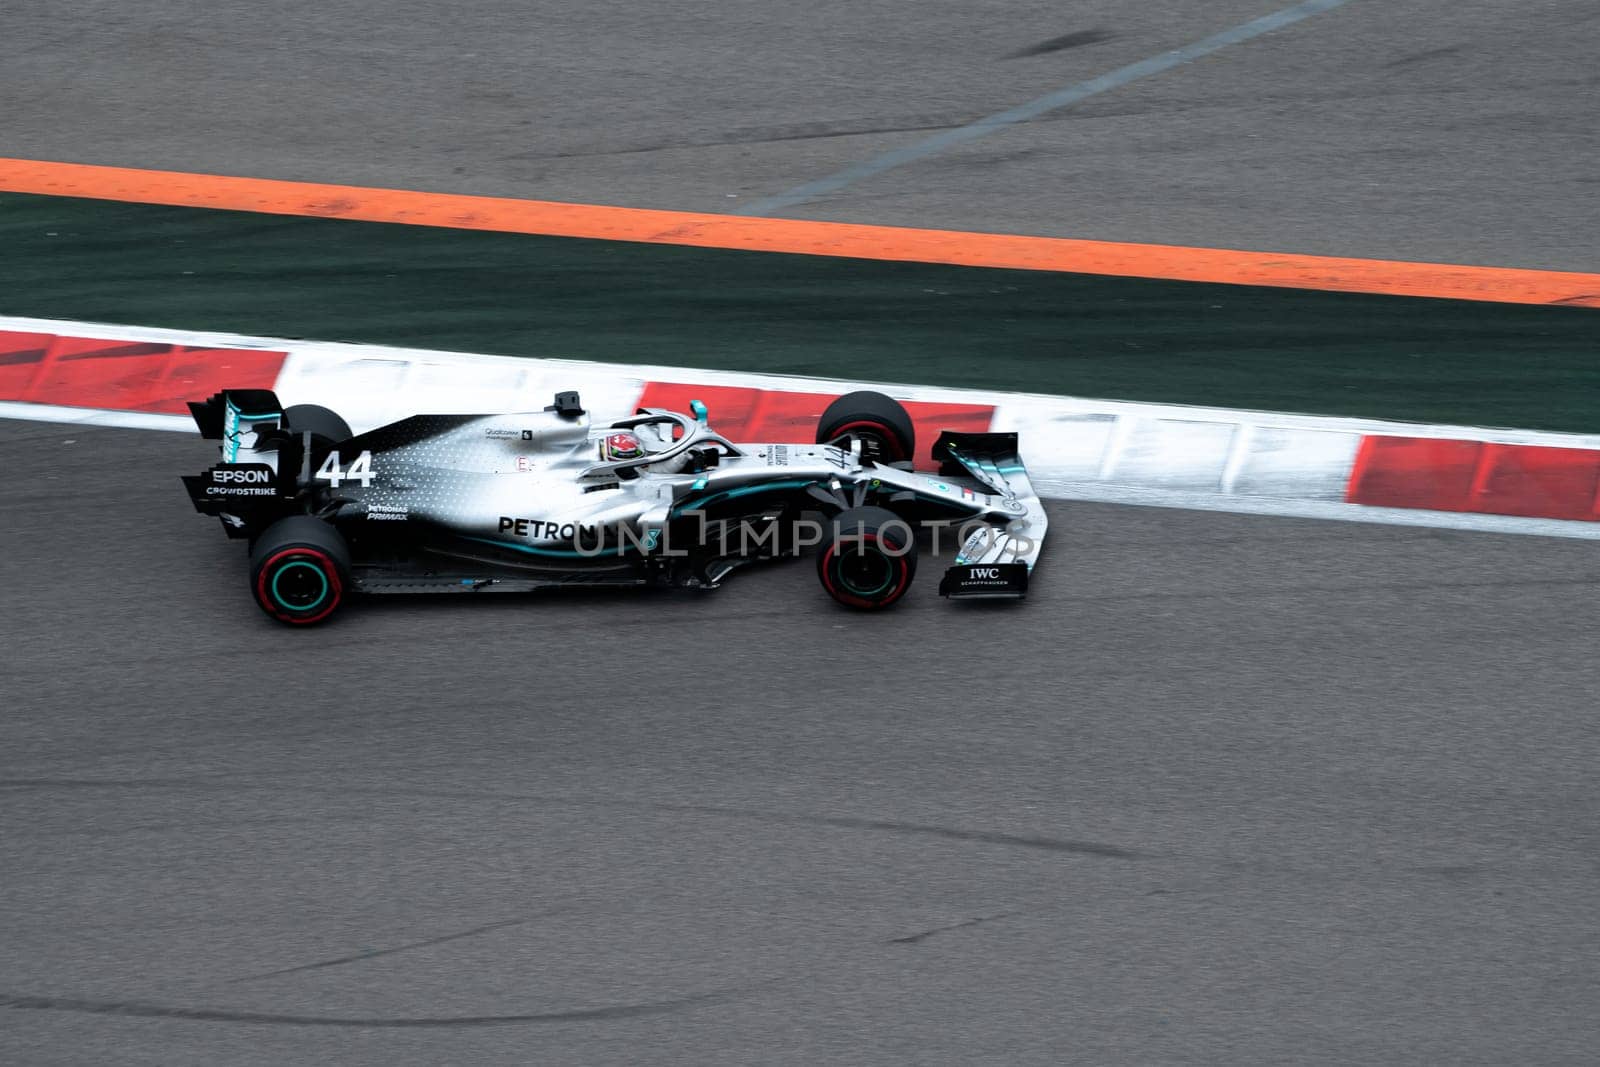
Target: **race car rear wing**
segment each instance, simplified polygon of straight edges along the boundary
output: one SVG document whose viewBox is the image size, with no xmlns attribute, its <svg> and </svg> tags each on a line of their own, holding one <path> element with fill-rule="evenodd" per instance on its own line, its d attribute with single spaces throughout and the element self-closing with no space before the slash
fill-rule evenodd
<svg viewBox="0 0 1600 1067">
<path fill-rule="evenodd" d="M 1010 520 L 1003 524 L 986 523 L 968 536 L 940 583 L 940 595 L 952 598 L 1020 598 L 1026 594 L 1029 576 L 1041 549 L 1049 521 L 1020 458 L 1016 433 L 961 433 L 945 430 L 934 444 L 933 455 L 945 476 L 967 474 L 980 481 L 1000 497 L 1001 507 Z"/>
<path fill-rule="evenodd" d="M 201 402 L 190 402 L 188 406 L 203 437 L 223 441 L 221 448 L 224 463 L 239 462 L 241 452 L 254 451 L 258 440 L 265 431 L 278 428 L 282 421 L 283 407 L 272 390 L 249 389 L 245 390 L 224 390 Z"/>
<path fill-rule="evenodd" d="M 300 452 L 290 434 L 281 431 L 282 406 L 271 390 L 225 390 L 202 402 L 191 402 L 188 406 L 203 437 L 221 441 L 222 461 L 199 475 L 181 476 L 189 496 L 198 512 L 219 517 L 230 538 L 249 537 L 282 515 L 295 493 L 293 476 Z"/>
</svg>

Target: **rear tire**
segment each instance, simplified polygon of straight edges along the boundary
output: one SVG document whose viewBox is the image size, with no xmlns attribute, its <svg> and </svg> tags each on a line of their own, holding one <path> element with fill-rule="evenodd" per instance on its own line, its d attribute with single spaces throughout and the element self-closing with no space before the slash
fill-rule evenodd
<svg viewBox="0 0 1600 1067">
<path fill-rule="evenodd" d="M 283 413 L 282 424 L 296 435 L 308 431 L 332 444 L 337 444 L 347 440 L 353 435 L 347 421 L 330 409 L 319 405 L 304 404 L 288 406 Z"/>
<path fill-rule="evenodd" d="M 917 551 L 915 537 L 909 525 L 892 512 L 880 507 L 864 506 L 845 510 L 833 519 L 831 539 L 822 546 L 818 559 L 818 576 L 826 592 L 841 605 L 860 610 L 882 610 L 895 604 L 907 591 L 915 574 Z"/>
<path fill-rule="evenodd" d="M 302 626 L 323 622 L 339 609 L 350 586 L 350 554 L 344 539 L 333 526 L 309 516 L 299 515 L 282 518 L 268 527 L 256 540 L 251 553 L 250 584 L 257 603 L 268 616 L 284 624 Z"/>
<path fill-rule="evenodd" d="M 857 391 L 840 397 L 829 405 L 819 421 L 816 437 L 817 444 L 831 443 L 840 438 L 853 438 L 861 441 L 863 458 L 884 464 L 912 461 L 915 454 L 915 429 L 909 414 L 901 404 L 888 396 L 874 391 Z"/>
</svg>

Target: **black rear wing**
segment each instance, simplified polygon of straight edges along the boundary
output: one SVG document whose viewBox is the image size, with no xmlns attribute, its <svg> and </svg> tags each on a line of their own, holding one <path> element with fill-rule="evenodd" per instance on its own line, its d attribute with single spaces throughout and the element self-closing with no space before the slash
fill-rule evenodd
<svg viewBox="0 0 1600 1067">
<path fill-rule="evenodd" d="M 295 437 L 281 427 L 283 407 L 271 389 L 224 390 L 201 402 L 190 402 L 189 408 L 203 438 L 220 441 L 222 462 L 199 474 L 181 477 L 196 511 L 220 518 L 229 538 L 250 537 L 293 508 L 301 450 Z"/>
</svg>

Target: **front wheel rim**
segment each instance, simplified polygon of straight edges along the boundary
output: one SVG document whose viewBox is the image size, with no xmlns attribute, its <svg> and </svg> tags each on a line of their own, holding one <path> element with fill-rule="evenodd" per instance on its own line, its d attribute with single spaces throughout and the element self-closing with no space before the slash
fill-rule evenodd
<svg viewBox="0 0 1600 1067">
<path fill-rule="evenodd" d="M 828 547 L 819 561 L 819 577 L 830 596 L 845 606 L 866 610 L 877 610 L 895 603 L 904 593 L 912 577 L 914 560 L 890 547 L 886 549 L 876 534 L 868 534 L 863 539 L 844 537 Z M 886 573 L 888 582 L 882 582 Z"/>
<path fill-rule="evenodd" d="M 858 548 L 852 551 L 839 554 L 836 565 L 841 586 L 853 595 L 866 599 L 876 599 L 890 587 L 895 577 L 895 562 L 880 551 Z"/>
</svg>

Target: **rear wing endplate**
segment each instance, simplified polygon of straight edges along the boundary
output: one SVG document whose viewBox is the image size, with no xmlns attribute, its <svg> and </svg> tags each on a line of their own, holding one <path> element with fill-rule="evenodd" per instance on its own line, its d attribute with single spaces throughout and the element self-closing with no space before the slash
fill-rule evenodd
<svg viewBox="0 0 1600 1067">
<path fill-rule="evenodd" d="M 241 452 L 253 452 L 260 436 L 266 431 L 280 427 L 283 415 L 282 405 L 272 390 L 248 389 L 244 390 L 224 390 L 201 402 L 190 402 L 188 406 L 203 437 L 221 441 L 222 460 L 227 463 L 241 462 Z"/>
</svg>

